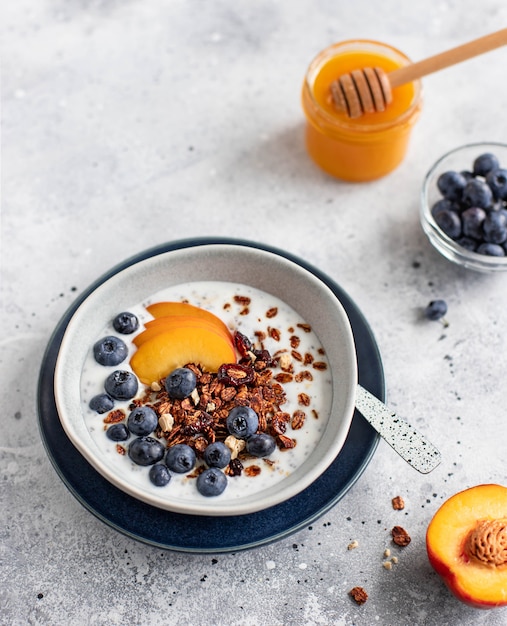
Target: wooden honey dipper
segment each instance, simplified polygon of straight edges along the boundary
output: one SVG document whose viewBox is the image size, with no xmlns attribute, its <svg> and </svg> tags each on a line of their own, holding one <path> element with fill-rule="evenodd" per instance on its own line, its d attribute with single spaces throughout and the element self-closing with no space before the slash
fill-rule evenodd
<svg viewBox="0 0 507 626">
<path fill-rule="evenodd" d="M 347 113 L 350 118 L 358 118 L 364 113 L 382 112 L 392 101 L 392 88 L 405 84 L 437 71 L 456 64 L 507 44 L 507 28 L 505 28 L 421 61 L 401 67 L 387 73 L 379 67 L 359 69 L 343 75 L 331 83 L 330 90 L 333 104 L 340 112 Z"/>
</svg>

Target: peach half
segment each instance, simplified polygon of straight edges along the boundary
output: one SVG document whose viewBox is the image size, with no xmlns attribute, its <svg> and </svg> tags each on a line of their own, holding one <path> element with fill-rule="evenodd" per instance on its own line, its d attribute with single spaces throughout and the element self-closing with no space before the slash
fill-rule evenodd
<svg viewBox="0 0 507 626">
<path fill-rule="evenodd" d="M 484 609 L 507 606 L 507 488 L 496 484 L 483 484 L 462 491 L 449 498 L 436 512 L 427 529 L 426 540 L 427 553 L 431 565 L 442 578 L 452 593 L 463 602 L 474 607 Z"/>
<path fill-rule="evenodd" d="M 159 381 L 175 369 L 190 363 L 200 364 L 206 370 L 216 372 L 221 364 L 236 362 L 236 357 L 233 344 L 220 334 L 203 325 L 199 326 L 188 326 L 180 325 L 168 330 L 163 330 L 140 345 L 130 360 L 131 367 L 141 382 L 147 385 Z"/>
<path fill-rule="evenodd" d="M 138 347 L 158 334 L 178 328 L 184 327 L 189 328 L 205 328 L 212 332 L 220 335 L 227 341 L 233 345 L 233 339 L 229 331 L 203 317 L 176 315 L 172 316 L 160 317 L 145 323 L 145 330 L 134 337 L 133 343 Z"/>
<path fill-rule="evenodd" d="M 195 317 L 206 320 L 210 323 L 215 325 L 223 330 L 226 334 L 230 335 L 230 331 L 224 322 L 218 317 L 209 311 L 205 309 L 183 302 L 172 302 L 165 301 L 152 304 L 147 307 L 147 311 L 156 319 L 164 317 L 175 316 Z"/>
</svg>

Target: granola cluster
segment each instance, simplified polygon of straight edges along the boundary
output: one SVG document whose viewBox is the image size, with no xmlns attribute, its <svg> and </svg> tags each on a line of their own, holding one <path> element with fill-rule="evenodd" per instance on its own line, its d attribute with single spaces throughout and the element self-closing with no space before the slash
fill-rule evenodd
<svg viewBox="0 0 507 626">
<path fill-rule="evenodd" d="M 226 425 L 226 417 L 235 406 L 248 406 L 257 413 L 259 420 L 259 432 L 264 432 L 274 437 L 279 449 L 286 450 L 296 447 L 296 439 L 285 434 L 289 426 L 294 430 L 302 429 L 307 416 L 304 409 L 310 405 L 310 398 L 304 392 L 298 395 L 299 408 L 290 413 L 282 409 L 287 400 L 283 384 L 295 380 L 312 379 L 312 373 L 307 369 L 294 375 L 292 358 L 286 359 L 287 353 L 283 352 L 272 357 L 266 350 L 254 351 L 248 340 L 237 331 L 234 342 L 243 356 L 238 363 L 224 364 L 217 373 L 206 371 L 194 363 L 190 363 L 185 366 L 193 371 L 197 380 L 196 388 L 190 397 L 183 399 L 170 398 L 162 380 L 146 389 L 143 396 L 132 401 L 131 408 L 147 405 L 154 409 L 159 419 L 155 435 L 166 440 L 167 447 L 179 444 L 188 444 L 200 457 L 209 444 L 221 440 L 231 449 L 231 461 L 225 471 L 228 475 L 239 475 L 245 470 L 241 461 L 249 457 L 245 449 L 245 442 L 229 434 Z M 255 473 L 255 466 L 246 469 L 247 474 Z M 264 459 L 264 463 L 270 463 L 269 459 Z"/>
</svg>

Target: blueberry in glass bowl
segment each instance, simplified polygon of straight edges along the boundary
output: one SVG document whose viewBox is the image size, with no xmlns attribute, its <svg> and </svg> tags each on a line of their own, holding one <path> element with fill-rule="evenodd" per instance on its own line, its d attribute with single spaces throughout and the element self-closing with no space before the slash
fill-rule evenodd
<svg viewBox="0 0 507 626">
<path fill-rule="evenodd" d="M 467 144 L 447 152 L 431 167 L 424 180 L 421 197 L 420 219 L 424 231 L 433 247 L 447 259 L 463 267 L 481 272 L 499 272 L 507 270 L 507 144 L 491 142 Z"/>
</svg>

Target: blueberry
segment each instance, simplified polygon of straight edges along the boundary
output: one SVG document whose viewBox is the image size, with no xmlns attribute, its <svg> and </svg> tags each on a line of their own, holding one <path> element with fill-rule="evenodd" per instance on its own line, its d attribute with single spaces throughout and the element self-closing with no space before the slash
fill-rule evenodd
<svg viewBox="0 0 507 626">
<path fill-rule="evenodd" d="M 461 234 L 461 219 L 456 211 L 444 209 L 437 213 L 434 219 L 441 230 L 452 239 L 457 239 Z"/>
<path fill-rule="evenodd" d="M 134 435 L 141 436 L 148 435 L 154 431 L 158 423 L 158 418 L 156 412 L 150 406 L 140 406 L 133 409 L 129 415 L 127 421 L 128 428 Z"/>
<path fill-rule="evenodd" d="M 507 170 L 498 168 L 489 172 L 486 177 L 486 182 L 492 191 L 495 200 L 507 200 Z"/>
<path fill-rule="evenodd" d="M 106 379 L 104 386 L 106 391 L 113 399 L 124 400 L 133 398 L 137 394 L 138 388 L 138 381 L 136 377 L 132 372 L 120 370 L 114 370 Z"/>
<path fill-rule="evenodd" d="M 167 467 L 171 470 L 177 473 L 186 473 L 190 471 L 194 468 L 196 461 L 196 455 L 194 450 L 186 444 L 176 444 L 168 449 L 165 460 Z"/>
<path fill-rule="evenodd" d="M 150 468 L 149 473 L 149 478 L 152 483 L 156 486 L 161 487 L 167 485 L 171 479 L 171 475 L 166 465 L 162 463 L 156 463 Z"/>
<path fill-rule="evenodd" d="M 464 204 L 470 207 L 477 207 L 487 209 L 492 206 L 493 196 L 491 189 L 484 181 L 477 179 L 473 179 L 468 181 L 463 192 L 462 200 Z"/>
<path fill-rule="evenodd" d="M 175 370 L 166 377 L 165 383 L 166 391 L 171 398 L 180 399 L 184 399 L 191 395 L 196 386 L 196 376 L 192 370 L 183 367 Z"/>
<path fill-rule="evenodd" d="M 497 211 L 490 211 L 486 217 L 483 224 L 484 242 L 486 243 L 501 244 L 507 240 L 507 220 L 504 213 Z"/>
<path fill-rule="evenodd" d="M 139 321 L 137 317 L 133 313 L 127 312 L 122 312 L 116 316 L 113 320 L 113 326 L 115 330 L 121 334 L 130 334 L 134 332 L 138 329 L 139 325 Z"/>
<path fill-rule="evenodd" d="M 494 154 L 490 153 L 486 153 L 481 155 L 476 158 L 473 164 L 473 172 L 475 176 L 486 176 L 490 171 L 499 168 L 499 162 L 497 158 Z"/>
<path fill-rule="evenodd" d="M 114 408 L 114 401 L 112 397 L 105 393 L 104 393 L 93 396 L 89 403 L 89 407 L 93 410 L 100 414 L 106 413 Z"/>
<path fill-rule="evenodd" d="M 100 364 L 106 366 L 114 366 L 124 361 L 128 354 L 128 349 L 125 343 L 119 338 L 115 336 L 106 336 L 95 343 L 93 347 L 94 359 Z"/>
<path fill-rule="evenodd" d="M 129 432 L 125 424 L 121 423 L 110 425 L 106 431 L 106 436 L 113 441 L 126 441 L 129 437 Z"/>
<path fill-rule="evenodd" d="M 425 315 L 427 319 L 434 321 L 441 319 L 447 312 L 447 305 L 445 301 L 441 299 L 430 301 L 430 302 L 425 309 Z"/>
<path fill-rule="evenodd" d="M 493 243 L 483 243 L 477 248 L 476 252 L 483 255 L 499 257 L 504 257 L 506 254 L 504 249 L 500 245 Z"/>
<path fill-rule="evenodd" d="M 227 485 L 227 478 L 225 475 L 220 469 L 211 467 L 207 469 L 198 476 L 196 483 L 197 488 L 200 494 L 207 497 L 217 496 L 221 494 L 225 489 Z"/>
<path fill-rule="evenodd" d="M 247 439 L 246 446 L 247 451 L 254 456 L 259 457 L 269 456 L 276 448 L 276 443 L 274 438 L 268 434 L 263 433 L 253 435 Z"/>
<path fill-rule="evenodd" d="M 203 456 L 205 463 L 210 467 L 224 468 L 228 465 L 231 459 L 231 450 L 222 442 L 215 442 L 208 445 L 204 451 Z"/>
<path fill-rule="evenodd" d="M 128 454 L 132 461 L 138 465 L 145 466 L 153 465 L 163 459 L 165 448 L 163 444 L 155 438 L 147 436 L 148 437 L 140 437 L 133 440 L 128 449 Z"/>
<path fill-rule="evenodd" d="M 431 211 L 432 216 L 435 218 L 438 213 L 444 210 L 452 211 L 455 205 L 448 199 L 443 198 L 439 200 L 432 206 Z"/>
<path fill-rule="evenodd" d="M 456 201 L 460 200 L 467 182 L 466 178 L 460 173 L 453 171 L 447 171 L 440 175 L 437 180 L 437 186 L 443 197 L 451 201 Z"/>
<path fill-rule="evenodd" d="M 474 238 L 480 240 L 482 239 L 483 233 L 482 229 L 483 223 L 486 217 L 486 210 L 476 207 L 470 207 L 463 212 L 461 216 L 463 232 L 465 236 Z"/>
<path fill-rule="evenodd" d="M 258 416 L 254 410 L 246 406 L 235 406 L 229 413 L 226 419 L 226 424 L 228 432 L 234 436 L 241 439 L 245 439 L 252 435 L 257 431 L 258 425 Z"/>
<path fill-rule="evenodd" d="M 456 241 L 459 245 L 467 250 L 472 251 L 476 251 L 478 245 L 478 241 L 470 237 L 464 236 L 456 240 Z"/>
</svg>

